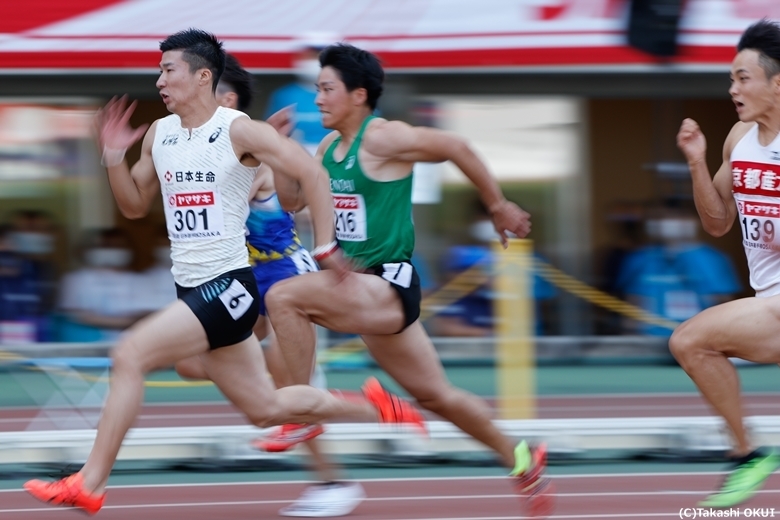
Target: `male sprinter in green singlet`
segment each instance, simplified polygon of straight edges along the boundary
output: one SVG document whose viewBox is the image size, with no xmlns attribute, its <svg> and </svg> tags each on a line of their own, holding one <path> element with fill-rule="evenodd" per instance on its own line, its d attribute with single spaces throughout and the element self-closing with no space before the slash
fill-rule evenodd
<svg viewBox="0 0 780 520">
<path fill-rule="evenodd" d="M 352 46 L 341 44 L 328 47 L 320 55 L 317 104 L 322 114 L 323 126 L 335 130 L 320 143 L 317 154 L 330 174 L 338 241 L 312 250 L 315 260 L 325 259 L 339 248 L 364 271 L 341 276 L 325 270 L 287 279 L 274 285 L 265 297 L 268 312 L 286 362 L 296 383 L 308 383 L 314 359 L 315 339 L 309 321 L 338 332 L 360 334 L 377 363 L 425 408 L 448 420 L 495 451 L 510 470 L 516 487 L 532 515 L 547 516 L 552 509 L 553 497 L 550 481 L 541 477 L 547 457 L 543 446 L 531 450 L 525 441 L 518 445 L 499 431 L 490 420 L 490 410 L 482 400 L 450 385 L 434 348 L 419 320 L 421 295 L 418 275 L 410 262 L 414 245 L 411 196 L 413 163 L 453 161 L 475 185 L 504 243 L 509 232 L 524 238 L 530 231 L 530 215 L 506 199 L 485 165 L 461 138 L 441 131 L 409 125 L 372 116 L 382 89 L 384 73 L 376 56 Z M 295 183 L 280 177 L 276 186 L 281 203 L 288 209 L 296 209 L 305 204 Z M 281 128 L 285 117 L 276 115 L 275 127 Z"/>
</svg>

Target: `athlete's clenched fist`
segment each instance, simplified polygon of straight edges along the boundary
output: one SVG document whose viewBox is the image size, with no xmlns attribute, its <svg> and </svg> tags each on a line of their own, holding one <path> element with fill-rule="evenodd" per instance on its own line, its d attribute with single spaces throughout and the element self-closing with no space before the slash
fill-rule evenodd
<svg viewBox="0 0 780 520">
<path fill-rule="evenodd" d="M 685 156 L 688 163 L 690 164 L 705 160 L 706 150 L 706 140 L 697 122 L 687 117 L 682 123 L 679 131 L 677 135 L 677 144 L 679 148 Z"/>
</svg>

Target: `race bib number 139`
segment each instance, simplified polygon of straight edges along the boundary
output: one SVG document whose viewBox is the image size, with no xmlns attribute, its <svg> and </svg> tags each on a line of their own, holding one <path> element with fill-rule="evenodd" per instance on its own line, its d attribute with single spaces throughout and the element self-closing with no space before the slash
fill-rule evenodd
<svg viewBox="0 0 780 520">
<path fill-rule="evenodd" d="M 780 204 L 760 202 L 742 201 L 738 201 L 739 221 L 743 237 L 743 243 L 746 248 L 755 249 L 770 249 L 775 240 L 776 234 L 780 225 Z"/>
<path fill-rule="evenodd" d="M 190 241 L 210 239 L 223 236 L 224 228 L 222 202 L 218 191 L 168 193 L 166 197 L 165 212 L 169 236 L 175 240 Z"/>
</svg>

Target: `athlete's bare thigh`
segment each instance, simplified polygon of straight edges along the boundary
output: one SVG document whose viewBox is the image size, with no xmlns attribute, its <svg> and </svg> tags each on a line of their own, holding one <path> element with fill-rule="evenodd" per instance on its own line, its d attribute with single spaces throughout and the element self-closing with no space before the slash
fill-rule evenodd
<svg viewBox="0 0 780 520">
<path fill-rule="evenodd" d="M 725 303 L 705 310 L 680 326 L 674 333 L 675 339 L 683 342 L 690 341 L 707 349 L 718 351 L 730 356 L 760 363 L 780 363 L 780 296 L 765 298 L 750 297 Z"/>
<path fill-rule="evenodd" d="M 201 358 L 205 353 L 203 354 L 189 357 L 176 362 L 175 367 L 176 372 L 182 377 L 188 379 L 199 379 L 204 380 L 208 378 L 203 361 Z M 267 316 L 260 315 L 257 320 L 253 329 L 256 338 L 260 341 L 267 337 L 266 331 L 270 328 L 267 322 Z"/>
<path fill-rule="evenodd" d="M 118 343 L 117 351 L 125 355 L 133 356 L 146 372 L 169 366 L 182 359 L 208 351 L 208 340 L 205 332 L 197 317 L 184 302 L 178 300 L 165 308 L 141 320 L 128 329 Z"/>
<path fill-rule="evenodd" d="M 359 273 L 350 273 L 342 279 L 332 271 L 320 271 L 292 277 L 277 283 L 269 290 L 266 300 L 271 320 L 275 325 L 275 299 L 285 306 L 291 306 L 306 313 L 314 323 L 338 332 L 358 334 L 391 334 L 401 330 L 404 320 L 403 311 L 399 296 L 387 281 L 376 275 Z"/>
</svg>

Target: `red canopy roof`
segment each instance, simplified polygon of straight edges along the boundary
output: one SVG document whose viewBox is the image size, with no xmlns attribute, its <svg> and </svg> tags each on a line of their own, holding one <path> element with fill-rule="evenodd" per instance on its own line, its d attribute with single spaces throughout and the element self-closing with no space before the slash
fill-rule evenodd
<svg viewBox="0 0 780 520">
<path fill-rule="evenodd" d="M 626 46 L 627 2 L 619 0 L 230 0 L 228 4 L 204 0 L 26 0 L 5 6 L 0 23 L 0 69 L 7 73 L 21 70 L 150 72 L 158 69 L 160 41 L 170 34 L 188 27 L 197 27 L 216 33 L 245 66 L 256 71 L 289 69 L 292 57 L 302 40 L 316 33 L 333 41 L 347 41 L 378 54 L 388 69 L 426 71 L 574 67 L 599 70 L 617 67 L 652 67 L 660 65 L 659 59 Z M 668 63 L 690 71 L 697 68 L 723 68 L 733 59 L 735 43 L 745 27 L 761 17 L 780 18 L 780 0 L 687 0 L 679 30 L 680 54 Z"/>
</svg>

